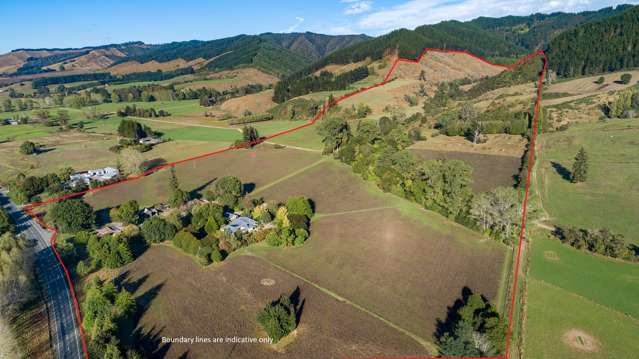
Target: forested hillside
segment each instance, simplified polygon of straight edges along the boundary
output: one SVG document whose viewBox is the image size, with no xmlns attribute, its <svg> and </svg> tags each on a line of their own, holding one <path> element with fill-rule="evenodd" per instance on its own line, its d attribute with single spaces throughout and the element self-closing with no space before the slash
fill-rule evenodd
<svg viewBox="0 0 639 359">
<path fill-rule="evenodd" d="M 259 35 L 261 38 L 269 40 L 289 50 L 310 60 L 315 61 L 335 51 L 355 44 L 371 38 L 366 35 L 344 35 L 336 36 L 320 34 L 309 32 L 303 33 L 266 33 Z"/>
<path fill-rule="evenodd" d="M 550 42 L 547 51 L 550 67 L 561 76 L 571 76 L 613 71 L 639 66 L 639 7 L 634 7 L 624 12 L 606 19 L 582 25 L 572 30 L 563 33 Z"/>
<path fill-rule="evenodd" d="M 578 25 L 607 18 L 621 13 L 631 7 L 631 5 L 620 5 L 615 8 L 609 7 L 594 11 L 588 11 L 577 13 L 568 13 L 558 12 L 550 14 L 541 14 L 539 13 L 526 16 L 508 16 L 499 18 L 481 17 L 470 21 L 469 23 L 493 32 L 507 40 L 529 51 L 546 46 L 551 40 L 563 31 L 570 29 Z"/>
</svg>

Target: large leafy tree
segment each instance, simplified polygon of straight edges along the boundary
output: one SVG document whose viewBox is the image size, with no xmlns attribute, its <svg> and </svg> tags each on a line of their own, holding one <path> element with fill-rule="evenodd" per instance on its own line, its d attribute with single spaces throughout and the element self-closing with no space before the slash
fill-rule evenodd
<svg viewBox="0 0 639 359">
<path fill-rule="evenodd" d="M 240 179 L 234 176 L 224 176 L 216 179 L 212 186 L 204 193 L 206 197 L 211 200 L 217 200 L 223 205 L 230 207 L 234 207 L 243 194 L 243 185 Z"/>
<path fill-rule="evenodd" d="M 90 228 L 94 225 L 95 217 L 92 207 L 81 199 L 69 199 L 53 203 L 50 212 L 50 217 L 59 229 L 63 232 L 76 232 L 80 230 Z"/>
<path fill-rule="evenodd" d="M 285 295 L 281 295 L 279 299 L 269 304 L 260 311 L 257 315 L 257 320 L 267 333 L 274 343 L 276 343 L 291 332 L 297 327 L 297 322 L 296 318 L 297 314 L 296 309 L 289 297 Z"/>
<path fill-rule="evenodd" d="M 145 221 L 141 226 L 141 232 L 144 239 L 149 243 L 159 243 L 164 241 L 171 240 L 174 236 L 176 232 L 175 226 L 158 216 L 153 216 Z"/>
<path fill-rule="evenodd" d="M 504 187 L 498 187 L 490 191 L 479 194 L 473 198 L 469 215 L 482 230 L 489 233 L 505 242 L 510 243 L 515 239 L 521 218 L 521 199 L 520 192 L 512 188 Z"/>
<path fill-rule="evenodd" d="M 324 153 L 327 154 L 333 153 L 337 151 L 348 142 L 351 136 L 350 128 L 348 124 L 345 120 L 338 118 L 329 118 L 321 121 L 317 131 L 322 138 L 322 141 L 324 145 Z"/>
</svg>

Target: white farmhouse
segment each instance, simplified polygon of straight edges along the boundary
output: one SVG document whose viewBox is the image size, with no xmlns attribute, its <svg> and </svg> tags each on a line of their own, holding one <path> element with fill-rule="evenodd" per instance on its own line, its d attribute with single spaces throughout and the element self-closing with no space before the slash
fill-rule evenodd
<svg viewBox="0 0 639 359">
<path fill-rule="evenodd" d="M 118 177 L 119 173 L 118 169 L 111 167 L 106 167 L 104 168 L 89 170 L 84 172 L 80 172 L 70 175 L 70 181 L 73 186 L 79 182 L 89 185 L 91 181 L 103 182 L 111 180 Z"/>
</svg>

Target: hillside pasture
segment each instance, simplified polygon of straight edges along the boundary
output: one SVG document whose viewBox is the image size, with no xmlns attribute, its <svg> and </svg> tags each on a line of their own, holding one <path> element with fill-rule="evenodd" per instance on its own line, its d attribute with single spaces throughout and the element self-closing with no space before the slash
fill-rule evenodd
<svg viewBox="0 0 639 359">
<path fill-rule="evenodd" d="M 413 149 L 412 152 L 420 158 L 424 160 L 442 159 L 451 160 L 460 160 L 465 162 L 473 168 L 473 180 L 472 187 L 474 192 L 481 192 L 490 190 L 499 186 L 512 187 L 515 183 L 515 177 L 518 173 L 521 161 L 520 157 L 499 155 L 495 155 L 467 152 L 425 150 Z"/>
<path fill-rule="evenodd" d="M 123 268 L 120 278 L 128 288 L 133 291 L 143 313 L 133 328 L 123 328 L 121 335 L 124 341 L 135 346 L 145 348 L 144 352 L 149 355 L 176 358 L 188 353 L 189 357 L 224 358 L 232 357 L 277 358 L 282 356 L 312 358 L 365 356 L 430 356 L 434 354 L 428 352 L 414 340 L 380 321 L 297 278 L 273 267 L 257 257 L 243 256 L 228 259 L 221 264 L 204 269 L 198 266 L 191 258 L 168 246 L 158 245 L 152 247 L 134 262 Z M 299 287 L 299 301 L 303 304 L 298 327 L 293 335 L 294 339 L 280 353 L 265 344 L 162 344 L 151 339 L 162 337 L 266 337 L 256 320 L 256 313 L 270 301 L 277 299 L 281 293 L 289 295 Z M 265 279 L 274 284 L 269 286 L 262 284 Z"/>
</svg>

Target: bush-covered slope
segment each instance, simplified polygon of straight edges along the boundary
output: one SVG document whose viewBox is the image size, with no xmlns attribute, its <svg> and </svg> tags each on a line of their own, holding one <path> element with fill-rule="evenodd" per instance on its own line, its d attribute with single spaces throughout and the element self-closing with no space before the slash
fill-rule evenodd
<svg viewBox="0 0 639 359">
<path fill-rule="evenodd" d="M 609 7 L 594 11 L 588 11 L 577 13 L 567 13 L 559 12 L 548 14 L 541 14 L 539 13 L 526 16 L 508 16 L 499 18 L 481 17 L 470 21 L 469 23 L 493 32 L 507 40 L 530 51 L 543 47 L 548 44 L 551 40 L 562 32 L 578 25 L 607 18 L 621 13 L 630 8 L 630 5 L 620 5 L 615 8 Z"/>
<path fill-rule="evenodd" d="M 581 25 L 558 36 L 550 42 L 547 51 L 550 67 L 561 76 L 571 76 L 621 70 L 639 66 L 639 5 L 622 13 L 606 19 Z"/>
</svg>

